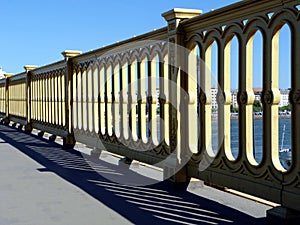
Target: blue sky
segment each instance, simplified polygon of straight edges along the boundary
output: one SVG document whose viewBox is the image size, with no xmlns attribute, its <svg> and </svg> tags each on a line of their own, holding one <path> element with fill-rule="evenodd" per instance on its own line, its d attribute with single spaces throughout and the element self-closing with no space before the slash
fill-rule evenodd
<svg viewBox="0 0 300 225">
<path fill-rule="evenodd" d="M 211 1 L 191 0 L 154 0 L 150 1 L 136 0 L 125 1 L 121 0 L 99 1 L 101 0 L 56 0 L 46 1 L 28 0 L 24 1 L 16 0 L 1 0 L 0 27 L 1 27 L 0 46 L 0 64 L 5 72 L 18 73 L 24 71 L 23 65 L 34 65 L 41 66 L 62 59 L 61 52 L 67 49 L 76 50 L 80 50 L 84 52 L 123 40 L 167 25 L 161 14 L 173 8 L 190 8 L 201 9 L 206 12 L 212 9 L 216 9 L 239 1 L 235 0 L 215 0 Z"/>
<path fill-rule="evenodd" d="M 28 0 L 24 1 L 16 0 L 1 0 L 0 27 L 1 27 L 0 48 L 0 64 L 6 72 L 17 73 L 23 71 L 23 66 L 27 64 L 34 64 L 39 66 L 60 60 L 62 57 L 59 53 L 66 49 L 80 50 L 84 52 L 94 49 L 144 33 L 167 25 L 161 14 L 175 7 L 196 8 L 204 11 L 208 11 L 213 8 L 218 8 L 236 1 L 228 0 L 201 1 L 199 0 L 156 0 L 152 1 L 134 0 L 125 1 L 121 0 L 99 1 L 101 0 L 56 0 L 46 1 Z"/>
</svg>

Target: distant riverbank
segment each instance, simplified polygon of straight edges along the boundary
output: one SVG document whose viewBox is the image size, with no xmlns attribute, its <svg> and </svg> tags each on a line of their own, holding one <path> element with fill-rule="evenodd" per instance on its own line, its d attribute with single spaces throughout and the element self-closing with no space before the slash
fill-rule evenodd
<svg viewBox="0 0 300 225">
<path fill-rule="evenodd" d="M 289 119 L 291 118 L 291 114 L 279 114 L 278 117 L 282 119 Z M 261 112 L 261 114 L 254 114 L 253 112 L 253 118 L 258 119 L 262 119 L 263 116 Z M 238 113 L 231 113 L 231 119 L 238 119 L 239 116 Z M 216 113 L 212 113 L 212 117 L 213 119 L 217 119 L 218 118 L 218 114 Z"/>
</svg>

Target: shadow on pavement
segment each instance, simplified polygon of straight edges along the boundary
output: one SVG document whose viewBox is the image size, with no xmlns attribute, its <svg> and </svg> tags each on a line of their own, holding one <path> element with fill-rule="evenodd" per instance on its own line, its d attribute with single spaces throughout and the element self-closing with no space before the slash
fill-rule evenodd
<svg viewBox="0 0 300 225">
<path fill-rule="evenodd" d="M 121 182 L 114 182 L 107 178 L 107 174 L 114 176 L 114 180 L 121 179 L 131 179 L 131 182 L 150 179 L 124 167 L 111 164 L 101 160 L 97 160 L 89 156 L 75 150 L 63 150 L 61 145 L 36 136 L 32 134 L 28 134 L 18 129 L 0 124 L 0 134 L 2 139 L 46 168 L 37 169 L 41 172 L 53 172 L 65 180 L 81 189 L 96 199 L 112 209 L 130 221 L 135 224 L 266 224 L 266 218 L 255 218 L 234 209 L 204 198 L 186 191 L 176 189 L 172 183 L 165 181 L 146 186 L 139 186 L 124 184 L 124 180 Z"/>
</svg>

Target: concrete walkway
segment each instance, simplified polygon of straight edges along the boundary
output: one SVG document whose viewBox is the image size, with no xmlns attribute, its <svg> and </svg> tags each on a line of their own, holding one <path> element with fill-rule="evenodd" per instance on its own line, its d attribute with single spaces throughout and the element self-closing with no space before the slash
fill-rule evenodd
<svg viewBox="0 0 300 225">
<path fill-rule="evenodd" d="M 187 191 L 177 190 L 172 183 L 166 181 L 160 182 L 161 176 L 161 171 L 140 165 L 134 165 L 130 168 L 118 164 L 119 159 L 107 153 L 102 153 L 100 159 L 95 159 L 84 153 L 74 150 L 66 151 L 62 149 L 59 143 L 51 142 L 44 138 L 40 138 L 33 134 L 27 134 L 18 129 L 0 124 L 0 225 L 48 225 L 53 224 L 58 225 L 131 224 L 266 224 L 266 210 L 271 207 L 206 186 L 200 181 L 191 182 Z M 88 153 L 89 149 L 82 146 L 75 147 Z M 141 183 L 148 184 L 143 186 L 136 186 Z M 150 173 L 150 177 L 143 176 Z"/>
</svg>

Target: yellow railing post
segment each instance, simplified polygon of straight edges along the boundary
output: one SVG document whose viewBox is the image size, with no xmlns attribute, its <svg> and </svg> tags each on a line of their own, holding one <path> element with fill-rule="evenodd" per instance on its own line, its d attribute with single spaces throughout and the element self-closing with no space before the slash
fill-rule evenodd
<svg viewBox="0 0 300 225">
<path fill-rule="evenodd" d="M 30 132 L 32 131 L 31 118 L 31 83 L 31 70 L 32 70 L 38 67 L 34 65 L 25 65 L 24 68 L 27 74 L 26 83 L 26 116 L 26 120 L 25 131 Z"/>
<path fill-rule="evenodd" d="M 5 74 L 4 75 L 6 80 L 5 81 L 5 117 L 4 121 L 7 125 L 10 121 L 9 116 L 9 77 L 13 76 L 13 74 L 7 73 Z"/>
<path fill-rule="evenodd" d="M 184 113 L 180 111 L 179 107 L 181 99 L 180 93 L 182 88 L 185 89 L 182 79 L 184 77 L 184 62 L 186 53 L 183 47 L 183 42 L 184 34 L 181 29 L 180 22 L 187 19 L 197 16 L 203 12 L 201 10 L 183 9 L 176 8 L 162 14 L 162 15 L 168 23 L 168 60 L 169 66 L 168 64 L 169 99 L 168 99 L 171 104 L 169 104 L 169 124 L 170 146 L 172 156 L 167 161 L 164 170 L 164 174 L 165 178 L 170 178 L 175 182 L 188 182 L 185 165 L 186 161 L 186 155 L 185 136 L 182 124 L 185 118 Z"/>
<path fill-rule="evenodd" d="M 72 122 L 73 124 L 72 115 L 72 101 L 73 85 L 72 81 L 73 67 L 72 59 L 71 58 L 78 55 L 82 53 L 81 51 L 66 50 L 60 54 L 64 56 L 66 64 L 65 78 L 65 87 L 61 90 L 65 90 L 65 119 L 67 128 L 68 130 L 68 136 L 63 138 L 63 147 L 66 148 L 71 148 L 74 146 L 76 141 L 74 137 Z"/>
</svg>

